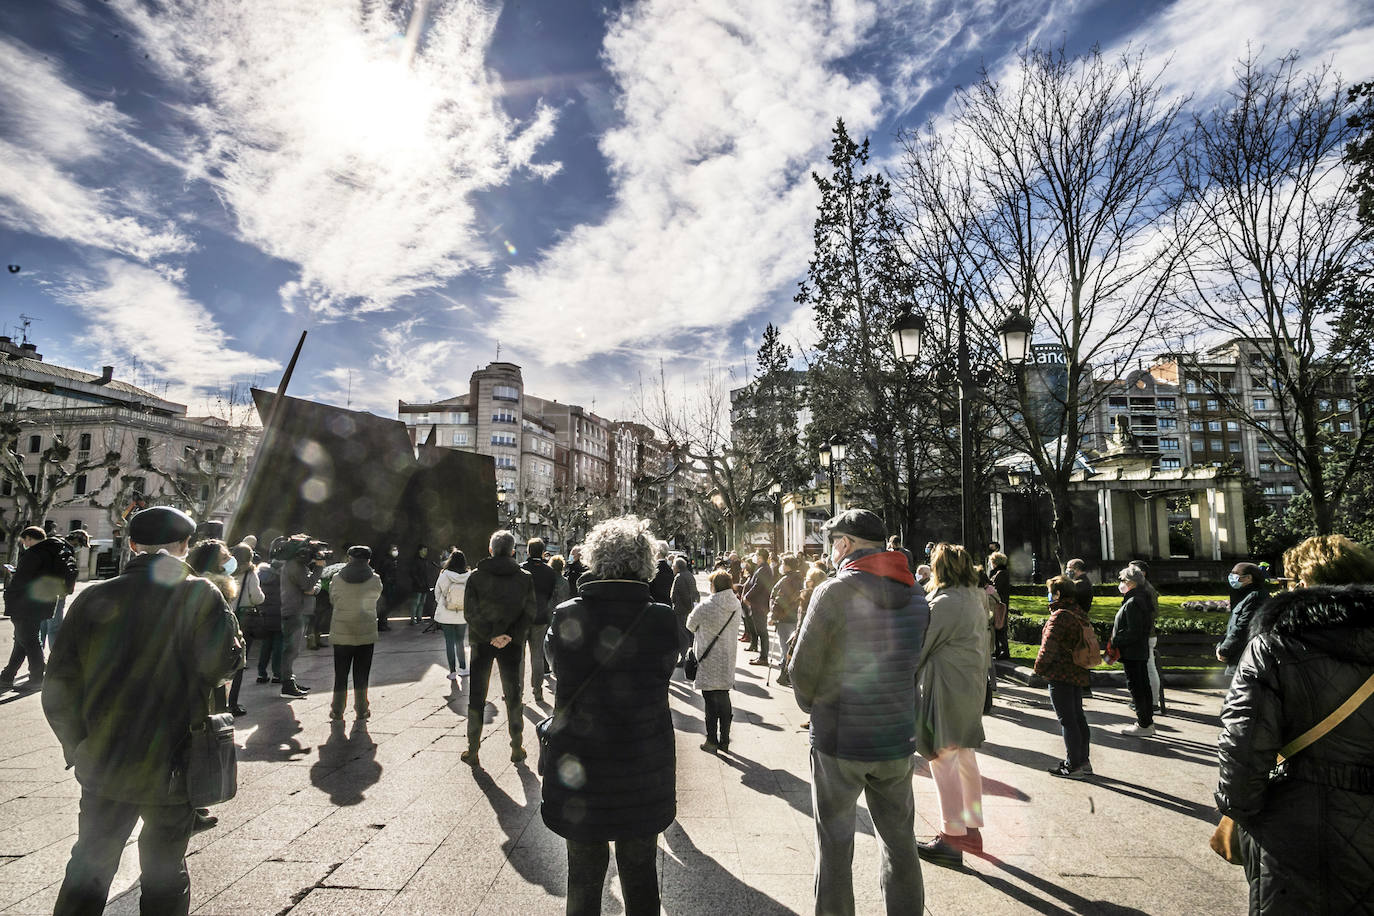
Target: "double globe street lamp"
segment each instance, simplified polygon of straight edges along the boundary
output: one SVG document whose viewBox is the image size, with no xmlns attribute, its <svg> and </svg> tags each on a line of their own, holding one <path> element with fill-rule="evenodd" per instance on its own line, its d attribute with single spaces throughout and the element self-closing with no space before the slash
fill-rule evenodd
<svg viewBox="0 0 1374 916">
<path fill-rule="evenodd" d="M 836 501 L 835 483 L 837 474 L 837 467 L 845 460 L 847 452 L 847 441 L 837 438 L 821 445 L 818 456 L 820 465 L 829 472 L 830 517 L 834 518 L 837 510 Z"/>
<path fill-rule="evenodd" d="M 968 309 L 966 297 L 961 294 L 958 302 L 956 340 L 956 377 L 959 399 L 961 516 L 961 538 L 965 546 L 972 544 L 976 523 L 973 495 L 972 402 L 978 391 L 972 368 L 968 335 Z M 1014 369 L 1022 367 L 1030 360 L 1033 324 L 1026 316 L 1013 312 L 998 328 L 1003 360 Z M 908 310 L 891 330 L 894 352 L 899 362 L 910 365 L 917 361 L 923 345 L 927 322 L 923 317 Z"/>
</svg>

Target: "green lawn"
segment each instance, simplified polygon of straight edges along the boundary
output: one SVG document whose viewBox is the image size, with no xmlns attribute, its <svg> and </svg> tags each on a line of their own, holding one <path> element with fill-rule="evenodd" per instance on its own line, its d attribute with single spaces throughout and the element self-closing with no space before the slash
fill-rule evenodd
<svg viewBox="0 0 1374 916">
<path fill-rule="evenodd" d="M 1225 596 L 1209 595 L 1160 595 L 1159 600 L 1159 615 L 1160 619 L 1204 621 L 1215 627 L 1224 629 L 1228 614 L 1224 611 L 1202 611 L 1184 610 L 1182 606 L 1185 602 L 1225 600 Z M 1030 618 L 1039 626 L 1048 615 L 1047 601 L 1041 597 L 1012 595 L 1010 612 Z M 1090 616 L 1096 622 L 1110 625 L 1121 603 L 1117 596 L 1095 596 Z M 1029 665 L 1033 663 L 1039 648 L 1038 643 L 1019 642 L 1012 640 L 1009 645 L 1014 661 Z M 1120 670 L 1120 663 L 1101 666 L 1098 670 Z"/>
</svg>

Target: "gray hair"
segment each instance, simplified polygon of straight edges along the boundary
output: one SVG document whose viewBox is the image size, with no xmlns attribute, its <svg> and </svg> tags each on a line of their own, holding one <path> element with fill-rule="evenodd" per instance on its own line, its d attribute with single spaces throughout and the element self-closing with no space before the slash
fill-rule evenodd
<svg viewBox="0 0 1374 916">
<path fill-rule="evenodd" d="M 1086 570 L 1086 563 L 1081 559 L 1075 558 L 1069 560 L 1065 565 L 1065 569 L 1082 572 Z"/>
<path fill-rule="evenodd" d="M 500 529 L 491 535 L 489 543 L 489 550 L 492 557 L 512 556 L 514 554 L 515 536 L 510 530 Z"/>
<path fill-rule="evenodd" d="M 647 522 L 633 515 L 621 517 L 609 519 L 598 524 L 589 532 L 583 544 L 584 560 L 589 569 L 589 575 L 596 579 L 613 579 L 650 581 L 656 570 L 654 541 L 647 529 Z"/>
<path fill-rule="evenodd" d="M 669 550 L 669 545 L 667 541 L 663 540 L 659 540 L 655 542 L 656 555 L 659 559 L 664 559 L 668 556 Z"/>
<path fill-rule="evenodd" d="M 1118 576 L 1120 581 L 1128 581 L 1138 585 L 1144 584 L 1146 580 L 1145 573 L 1138 567 L 1133 565 L 1129 565 L 1120 571 Z"/>
<path fill-rule="evenodd" d="M 674 561 L 673 565 L 674 571 L 679 573 L 687 571 L 689 567 L 689 565 L 686 559 L 678 556 Z"/>
</svg>

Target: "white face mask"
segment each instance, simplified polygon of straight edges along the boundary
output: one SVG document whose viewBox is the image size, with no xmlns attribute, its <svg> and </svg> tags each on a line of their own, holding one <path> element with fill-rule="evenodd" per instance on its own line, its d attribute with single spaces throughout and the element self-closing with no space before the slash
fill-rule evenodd
<svg viewBox="0 0 1374 916">
<path fill-rule="evenodd" d="M 1128 593 L 1131 589 L 1130 583 L 1125 582 L 1121 582 L 1118 586 L 1119 592 L 1124 595 Z"/>
<path fill-rule="evenodd" d="M 237 559 L 231 556 L 223 563 L 223 571 L 226 576 L 232 576 L 235 572 L 237 568 Z"/>
</svg>

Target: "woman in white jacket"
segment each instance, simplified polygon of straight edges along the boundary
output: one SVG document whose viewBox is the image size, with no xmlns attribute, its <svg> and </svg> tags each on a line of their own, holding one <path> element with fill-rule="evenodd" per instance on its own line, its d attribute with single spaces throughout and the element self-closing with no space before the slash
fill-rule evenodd
<svg viewBox="0 0 1374 916">
<path fill-rule="evenodd" d="M 732 714 L 730 693 L 734 685 L 739 641 L 735 638 L 742 615 L 742 605 L 733 590 L 733 581 L 728 570 L 718 570 L 710 576 L 711 595 L 697 604 L 688 615 L 685 626 L 693 635 L 693 648 L 700 665 L 694 684 L 702 693 L 705 706 L 706 740 L 700 749 L 713 753 L 718 750 L 728 752 Z"/>
<path fill-rule="evenodd" d="M 464 612 L 464 590 L 470 574 L 463 551 L 454 549 L 437 580 L 434 590 L 436 601 L 434 620 L 440 626 L 444 636 L 449 669 L 448 680 L 455 680 L 468 675 L 465 653 L 466 627 Z"/>
</svg>

